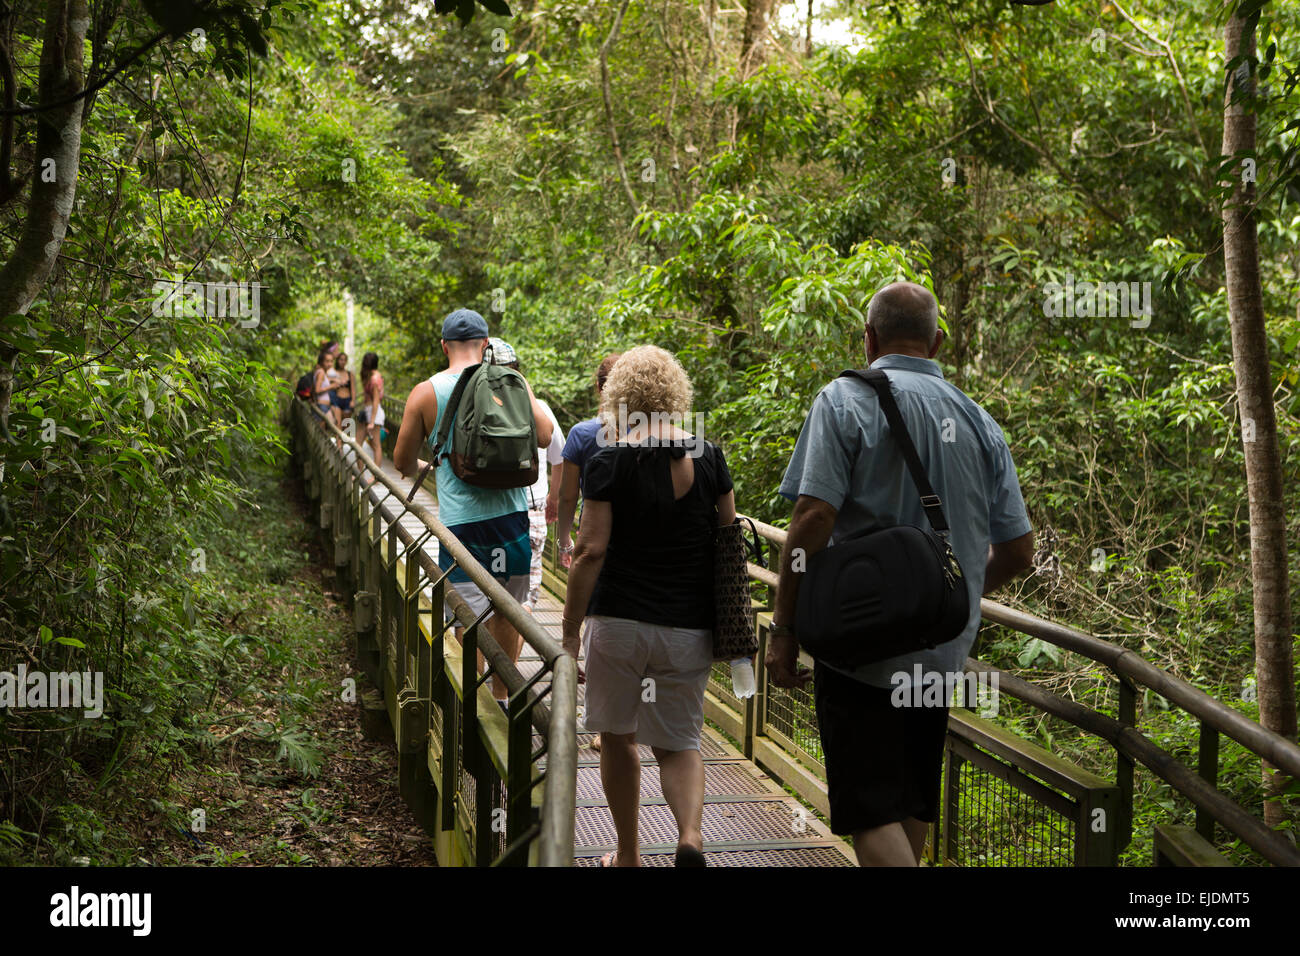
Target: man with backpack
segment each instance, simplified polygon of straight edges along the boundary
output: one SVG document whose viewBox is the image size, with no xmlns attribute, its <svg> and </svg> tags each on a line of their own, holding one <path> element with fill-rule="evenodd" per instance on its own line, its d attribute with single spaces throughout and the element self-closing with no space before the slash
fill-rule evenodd
<svg viewBox="0 0 1300 956">
<path fill-rule="evenodd" d="M 441 345 L 450 367 L 414 387 L 408 397 L 393 456 L 394 466 L 406 477 L 421 475 L 427 464 L 419 459 L 422 448 L 430 456 L 436 479 L 440 520 L 520 604 L 527 600 L 531 559 L 527 488 L 537 479 L 537 447 L 549 444 L 553 426 L 520 373 L 484 361 L 490 332 L 481 314 L 468 309 L 456 309 L 443 320 Z M 488 605 L 488 598 L 459 567 L 447 578 L 477 617 Z M 515 660 L 520 652 L 521 637 L 503 616 L 494 614 L 487 619 L 487 627 L 500 647 Z M 493 694 L 502 701 L 508 695 L 504 683 L 493 677 Z M 453 564 L 445 549 L 439 549 L 439 565 L 445 570 Z"/>
<path fill-rule="evenodd" d="M 893 693 L 919 669 L 924 683 L 933 684 L 933 676 L 961 672 L 979 627 L 981 598 L 1032 566 L 1032 533 L 1011 456 L 1001 428 L 978 404 L 945 380 L 935 357 L 944 339 L 933 294 L 919 285 L 898 281 L 878 291 L 869 303 L 864 342 L 872 373 L 883 372 L 888 399 L 868 381 L 842 375 L 822 389 L 806 419 L 779 491 L 795 503 L 784 552 L 765 665 L 777 687 L 796 687 L 814 679 L 816 709 L 825 759 L 832 831 L 852 838 L 860 865 L 918 865 L 928 826 L 936 818 L 949 700 L 914 705 L 916 695 Z M 875 559 L 887 574 L 897 531 L 930 528 L 945 542 L 960 568 L 940 560 L 936 577 L 969 604 L 950 636 L 933 646 L 910 641 L 923 630 L 927 609 L 899 611 L 900 627 L 851 626 L 854 662 L 816 653 L 821 632 L 796 633 L 797 624 L 828 610 L 807 595 L 827 593 L 820 572 L 850 567 L 842 556 L 871 546 L 869 531 L 890 537 Z M 859 570 L 844 601 L 836 601 L 827 620 L 860 622 L 902 607 L 933 584 L 936 576 L 915 574 L 927 565 L 899 551 L 895 565 L 913 568 L 913 577 L 893 589 L 867 587 Z M 901 643 L 916 649 L 882 659 L 871 657 L 871 642 L 891 650 Z M 801 639 L 816 659 L 815 675 L 797 666 Z"/>
</svg>

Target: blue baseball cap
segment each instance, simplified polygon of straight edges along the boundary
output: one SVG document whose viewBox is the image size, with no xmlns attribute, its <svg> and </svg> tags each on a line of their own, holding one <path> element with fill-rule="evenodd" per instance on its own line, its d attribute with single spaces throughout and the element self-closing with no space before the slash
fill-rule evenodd
<svg viewBox="0 0 1300 956">
<path fill-rule="evenodd" d="M 441 338 L 445 341 L 469 341 L 489 338 L 489 332 L 487 323 L 479 313 L 469 309 L 460 308 L 447 315 L 442 324 Z"/>
</svg>

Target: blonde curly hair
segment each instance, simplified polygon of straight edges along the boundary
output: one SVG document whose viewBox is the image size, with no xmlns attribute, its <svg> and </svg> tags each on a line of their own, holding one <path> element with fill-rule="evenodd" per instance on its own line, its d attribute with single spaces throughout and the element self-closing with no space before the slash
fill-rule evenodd
<svg viewBox="0 0 1300 956">
<path fill-rule="evenodd" d="M 653 413 L 677 413 L 684 422 L 691 409 L 693 390 L 689 377 L 673 354 L 654 345 L 643 345 L 624 352 L 610 371 L 601 398 L 600 417 L 609 435 L 615 435 L 620 406 L 625 406 L 627 416 L 638 411 L 647 415 Z"/>
</svg>

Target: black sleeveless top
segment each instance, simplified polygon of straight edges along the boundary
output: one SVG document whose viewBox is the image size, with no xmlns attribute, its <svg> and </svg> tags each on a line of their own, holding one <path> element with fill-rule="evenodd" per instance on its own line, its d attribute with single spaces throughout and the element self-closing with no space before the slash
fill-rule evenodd
<svg viewBox="0 0 1300 956">
<path fill-rule="evenodd" d="M 711 629 L 714 625 L 713 572 L 713 536 L 718 523 L 717 499 L 734 487 L 721 450 L 710 442 L 676 441 L 653 445 L 620 444 L 602 448 L 587 462 L 584 477 L 584 499 L 611 502 L 612 526 L 605 559 L 587 614 L 627 618 L 654 624 L 688 628 Z M 682 498 L 674 500 L 670 463 L 685 456 L 689 450 L 701 449 L 694 461 L 694 483 Z"/>
</svg>

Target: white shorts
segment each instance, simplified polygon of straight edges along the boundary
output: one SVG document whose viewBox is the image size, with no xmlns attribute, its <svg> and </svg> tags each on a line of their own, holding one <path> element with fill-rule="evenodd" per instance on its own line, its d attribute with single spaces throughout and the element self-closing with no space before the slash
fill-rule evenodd
<svg viewBox="0 0 1300 956">
<path fill-rule="evenodd" d="M 530 540 L 532 552 L 527 599 L 525 603 L 529 609 L 534 609 L 539 599 L 543 575 L 542 570 L 543 556 L 548 534 L 548 529 L 544 510 L 529 510 Z"/>
<path fill-rule="evenodd" d="M 699 750 L 703 716 L 703 699 L 712 663 L 712 636 L 709 630 L 670 627 L 621 618 L 589 616 L 584 638 L 586 683 L 584 725 L 589 731 L 636 735 L 637 742 L 670 751 Z"/>
<path fill-rule="evenodd" d="M 489 599 L 474 582 L 448 582 L 468 605 L 472 614 L 476 617 L 489 605 Z M 522 604 L 526 602 L 529 579 L 528 575 L 513 575 L 503 580 L 498 579 L 509 594 Z M 451 620 L 452 616 L 450 605 L 444 604 L 444 620 Z M 495 614 L 488 614 L 484 621 L 490 620 Z"/>
</svg>

